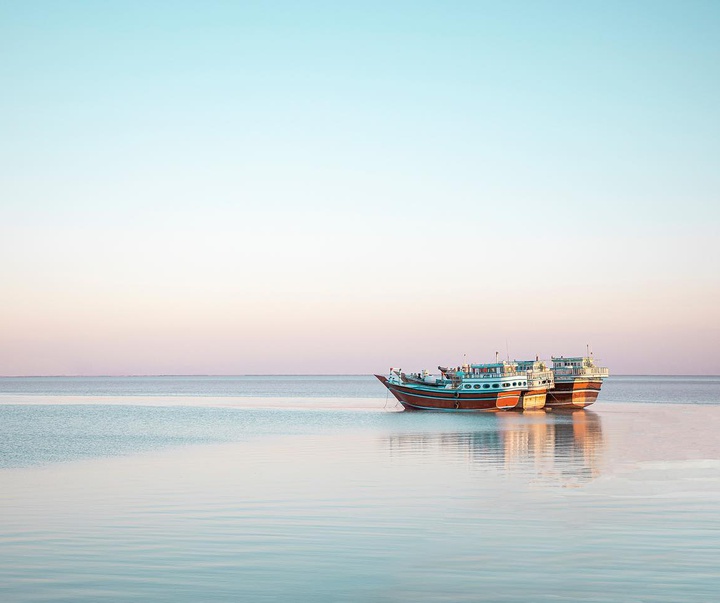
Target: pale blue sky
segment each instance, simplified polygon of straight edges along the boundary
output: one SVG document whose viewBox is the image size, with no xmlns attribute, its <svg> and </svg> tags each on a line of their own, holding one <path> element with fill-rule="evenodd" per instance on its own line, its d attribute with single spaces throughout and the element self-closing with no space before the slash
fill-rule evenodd
<svg viewBox="0 0 720 603">
<path fill-rule="evenodd" d="M 717 247 L 720 199 L 720 2 L 0 2 L 0 275 L 5 299 L 0 328 L 0 374 L 112 372 L 273 372 L 279 348 L 290 372 L 365 372 L 399 364 L 453 364 L 452 354 L 467 353 L 480 361 L 511 336 L 520 354 L 581 353 L 588 338 L 616 372 L 720 372 L 713 348 L 720 335 L 720 284 Z M 484 315 L 466 328 L 443 330 L 450 316 Z M 312 354 L 302 352 L 311 332 L 321 338 Z M 416 324 L 432 325 L 432 339 L 412 332 Z M 479 266 L 513 268 L 486 278 Z M 581 250 L 582 263 L 563 259 Z M 701 368 L 689 356 L 706 355 Z"/>
</svg>

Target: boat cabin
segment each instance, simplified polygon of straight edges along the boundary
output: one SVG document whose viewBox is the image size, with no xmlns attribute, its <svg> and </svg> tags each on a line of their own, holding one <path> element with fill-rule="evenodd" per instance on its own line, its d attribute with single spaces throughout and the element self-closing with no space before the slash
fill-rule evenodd
<svg viewBox="0 0 720 603">
<path fill-rule="evenodd" d="M 607 368 L 597 366 L 593 357 L 591 355 L 584 357 L 552 357 L 553 366 L 552 369 L 555 374 L 556 379 L 560 377 L 567 379 L 574 377 L 596 377 L 601 379 L 609 376 L 609 372 Z"/>
<path fill-rule="evenodd" d="M 502 362 L 489 363 L 485 364 L 474 364 L 466 365 L 469 377 L 495 377 L 503 375 L 515 375 L 517 372 L 517 364 L 513 362 L 502 361 Z"/>
<path fill-rule="evenodd" d="M 562 357 L 552 357 L 553 369 L 562 368 L 591 368 L 595 366 L 592 356 L 584 357 L 566 357 L 568 358 Z"/>
<path fill-rule="evenodd" d="M 536 357 L 536 360 L 526 360 L 516 361 L 518 371 L 548 371 L 547 363 L 545 361 L 539 360 Z"/>
</svg>

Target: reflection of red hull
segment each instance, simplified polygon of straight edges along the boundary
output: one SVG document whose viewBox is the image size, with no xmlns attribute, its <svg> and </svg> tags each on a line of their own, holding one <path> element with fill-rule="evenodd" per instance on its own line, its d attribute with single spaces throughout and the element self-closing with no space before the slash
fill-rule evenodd
<svg viewBox="0 0 720 603">
<path fill-rule="evenodd" d="M 459 412 L 476 411 L 490 411 L 505 410 L 513 408 L 518 404 L 521 392 L 519 389 L 509 389 L 487 392 L 482 392 L 433 389 L 429 387 L 408 386 L 392 384 L 383 376 L 375 375 L 407 410 L 438 410 Z"/>
<path fill-rule="evenodd" d="M 595 402 L 599 394 L 602 384 L 602 380 L 597 380 L 593 381 L 589 380 L 576 379 L 572 381 L 555 381 L 555 385 L 554 389 L 548 391 L 546 401 L 546 406 L 555 408 L 562 407 L 585 407 Z"/>
</svg>

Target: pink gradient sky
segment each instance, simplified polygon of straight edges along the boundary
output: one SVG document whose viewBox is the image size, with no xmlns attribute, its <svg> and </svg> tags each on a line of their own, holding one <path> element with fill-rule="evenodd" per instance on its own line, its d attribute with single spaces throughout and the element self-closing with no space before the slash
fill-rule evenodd
<svg viewBox="0 0 720 603">
<path fill-rule="evenodd" d="M 16 228 L 3 239 L 4 253 L 12 253 L 15 260 L 4 268 L 0 360 L 3 375 L 67 374 L 215 374 L 384 372 L 391 365 L 418 368 L 461 363 L 465 354 L 472 361 L 492 361 L 496 350 L 514 357 L 582 354 L 586 344 L 616 373 L 711 374 L 720 372 L 715 347 L 718 341 L 718 286 L 697 242 L 659 237 L 639 254 L 635 237 L 618 238 L 611 244 L 588 236 L 583 241 L 595 251 L 583 252 L 582 241 L 528 232 L 511 246 L 502 235 L 491 232 L 476 240 L 472 220 L 460 230 L 436 233 L 432 222 L 405 220 L 406 230 L 396 233 L 393 225 L 357 216 L 330 215 L 282 220 L 268 214 L 264 223 L 249 233 L 243 211 L 216 212 L 211 219 L 202 210 L 164 215 L 139 211 L 127 212 L 126 218 L 136 222 L 100 227 L 102 212 L 85 211 L 82 220 L 56 220 Z"/>
</svg>

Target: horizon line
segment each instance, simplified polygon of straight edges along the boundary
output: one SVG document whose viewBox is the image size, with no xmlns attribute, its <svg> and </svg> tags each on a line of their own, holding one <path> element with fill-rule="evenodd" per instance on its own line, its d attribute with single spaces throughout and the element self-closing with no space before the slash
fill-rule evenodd
<svg viewBox="0 0 720 603">
<path fill-rule="evenodd" d="M 0 379 L 25 378 L 133 378 L 156 377 L 332 377 L 351 377 L 372 376 L 376 373 L 265 373 L 229 374 L 190 373 L 186 374 L 100 374 L 96 375 L 76 374 L 32 375 L 0 375 Z M 720 377 L 720 374 L 655 374 L 633 373 L 619 373 L 605 378 L 620 377 Z"/>
</svg>

